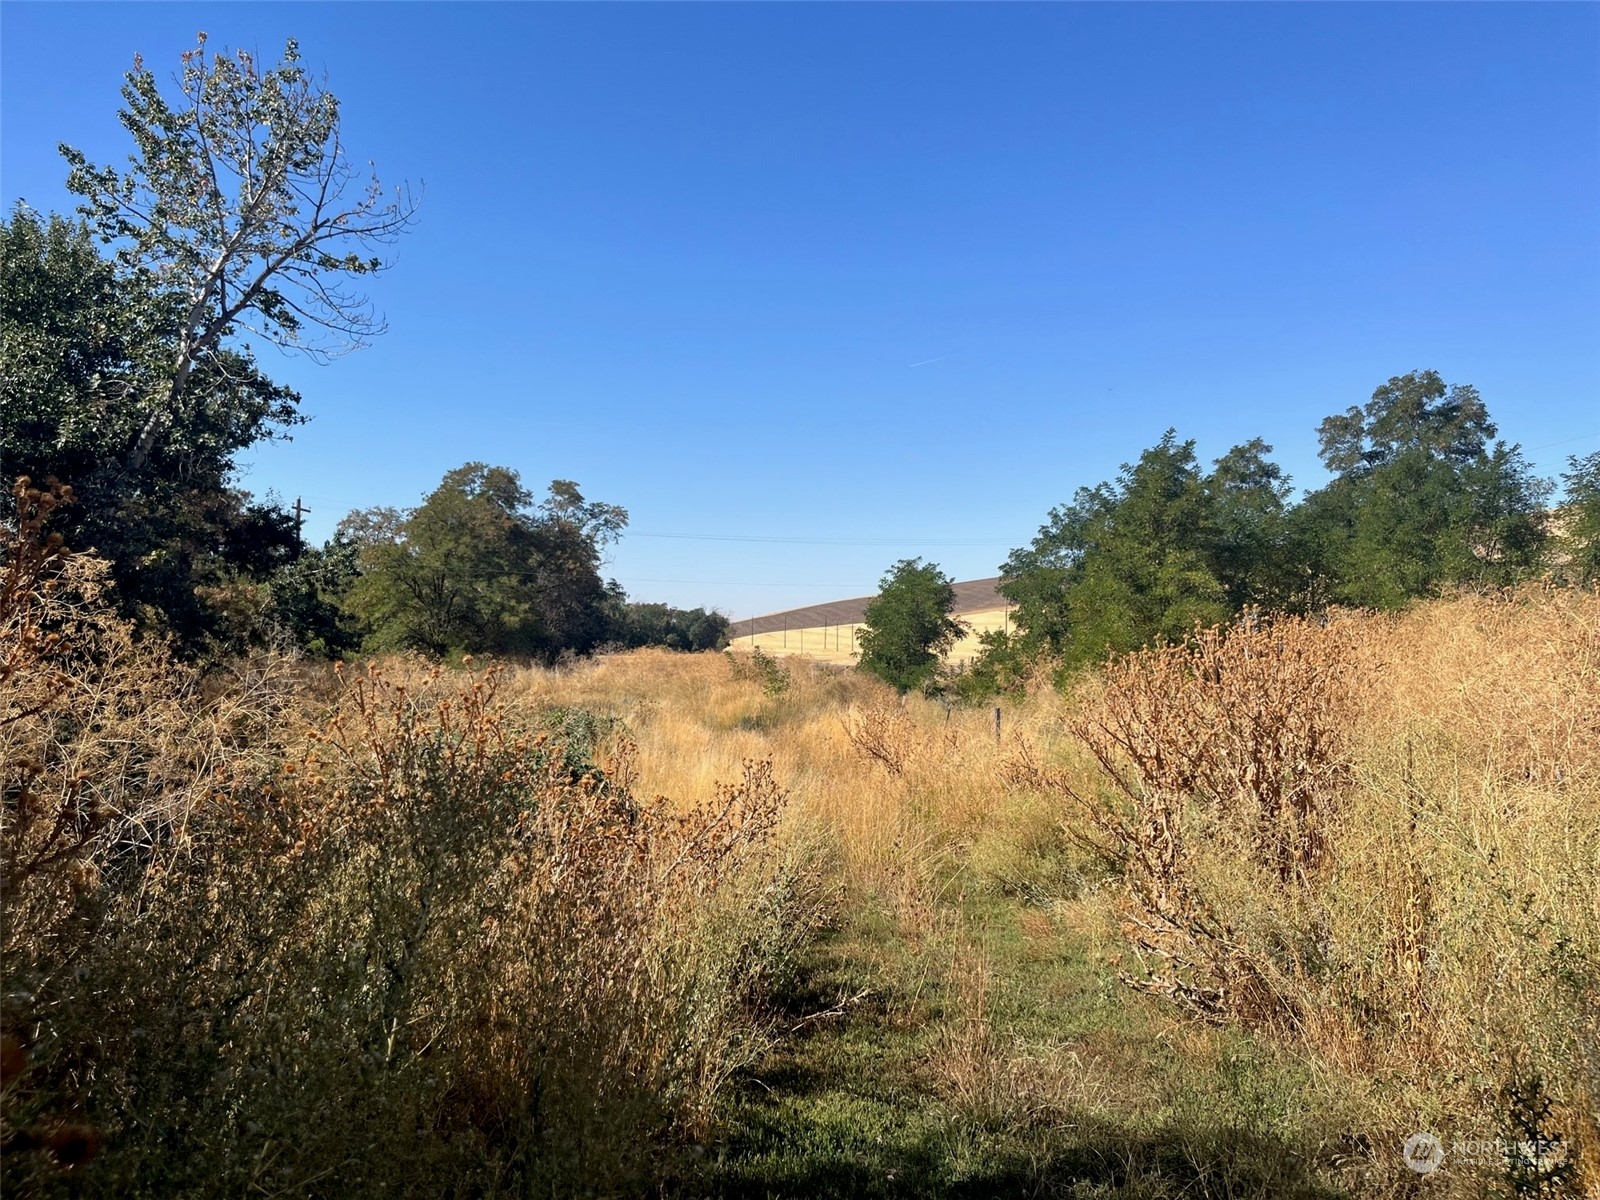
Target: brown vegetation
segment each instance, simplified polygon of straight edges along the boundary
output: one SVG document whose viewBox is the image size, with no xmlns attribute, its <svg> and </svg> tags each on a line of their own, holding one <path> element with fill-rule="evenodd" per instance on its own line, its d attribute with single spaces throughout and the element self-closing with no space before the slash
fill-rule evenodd
<svg viewBox="0 0 1600 1200">
<path fill-rule="evenodd" d="M 1047 765 L 1025 744 L 1010 766 L 1013 780 L 1062 797 L 1077 837 L 1115 870 L 1123 931 L 1140 964 L 1128 981 L 1176 998 L 1207 1017 L 1265 1025 L 1337 1072 L 1396 1138 L 1446 1119 L 1503 1134 L 1513 1121 L 1507 1096 L 1535 1093 L 1545 1119 L 1539 1137 L 1562 1139 L 1571 1177 L 1600 1170 L 1600 595 L 1589 591 L 1529 592 L 1438 601 L 1398 617 L 1348 616 L 1326 623 L 1248 617 L 1231 630 L 1202 630 L 1192 642 L 1126 655 L 1079 691 L 1069 729 L 1099 770 Z"/>
<path fill-rule="evenodd" d="M 630 792 L 632 746 L 623 735 L 593 739 L 535 707 L 507 703 L 502 668 L 447 673 L 402 660 L 329 678 L 268 657 L 204 679 L 133 636 L 102 602 L 94 560 L 64 556 L 35 519 L 52 494 L 29 490 L 7 555 L 3 847 L 6 870 L 3 1125 L 7 1194 L 66 1185 L 78 1172 L 95 1191 L 300 1194 L 387 1188 L 418 1194 L 539 1190 L 580 1180 L 606 1191 L 638 1185 L 666 1135 L 702 1128 L 719 1084 L 763 1044 L 762 997 L 788 946 L 807 935 L 803 867 L 771 846 L 785 797 L 768 764 L 750 760 L 688 804 Z"/>
<path fill-rule="evenodd" d="M 635 1192 L 664 1173 L 674 1145 L 715 1136 L 723 1086 L 789 1032 L 849 1018 L 858 990 L 775 1024 L 799 957 L 832 912 L 880 904 L 949 1002 L 926 1073 L 949 1106 L 983 1127 L 1091 1128 L 1140 1105 L 1141 1070 L 1111 1031 L 1029 1042 L 1007 1010 L 1005 973 L 958 911 L 962 896 L 1007 897 L 1022 905 L 1029 943 L 1088 945 L 1134 987 L 1121 1002 L 1160 1012 L 1165 1045 L 1198 1078 L 1233 1061 L 1217 1039 L 1238 1031 L 1307 1061 L 1305 1161 L 1350 1192 L 1401 1195 L 1415 1183 L 1395 1149 L 1413 1131 L 1559 1141 L 1563 1168 L 1511 1158 L 1433 1177 L 1440 1195 L 1573 1193 L 1600 1176 L 1600 595 L 1570 589 L 1441 599 L 1396 616 L 1344 615 L 1326 622 L 1258 618 L 1118 659 L 1064 696 L 1046 688 L 1007 709 L 999 739 L 990 714 L 895 697 L 869 679 L 807 665 L 645 650 L 551 671 L 490 666 L 447 671 L 399 658 L 335 673 L 265 654 L 204 676 L 135 637 L 105 604 L 99 563 L 67 554 L 42 531 L 59 490 L 23 488 L 0 585 L 5 987 L 0 1096 L 7 1194 L 54 1190 L 212 1194 Z M 1070 1027 L 1068 1010 L 1028 1018 Z"/>
</svg>

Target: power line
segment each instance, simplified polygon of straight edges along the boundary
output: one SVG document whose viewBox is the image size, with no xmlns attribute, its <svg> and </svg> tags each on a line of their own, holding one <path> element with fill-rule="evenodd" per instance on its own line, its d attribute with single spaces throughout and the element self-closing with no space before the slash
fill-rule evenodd
<svg viewBox="0 0 1600 1200">
<path fill-rule="evenodd" d="M 834 589 L 864 589 L 868 591 L 876 591 L 877 584 L 859 582 L 845 583 L 789 582 L 784 581 L 764 582 L 721 580 L 694 580 L 629 576 L 625 579 L 619 578 L 618 582 L 651 583 L 663 583 L 714 586 L 732 586 L 761 588 L 780 587 L 814 587 Z"/>
<path fill-rule="evenodd" d="M 1589 440 L 1600 436 L 1600 432 L 1596 432 L 1524 448 L 1529 452 Z"/>
<path fill-rule="evenodd" d="M 909 545 L 957 547 L 1010 546 L 1014 539 L 936 539 L 918 537 L 882 538 L 818 538 L 779 536 L 651 532 L 630 531 L 623 536 L 645 538 L 798 545 L 843 546 L 900 546 Z"/>
</svg>

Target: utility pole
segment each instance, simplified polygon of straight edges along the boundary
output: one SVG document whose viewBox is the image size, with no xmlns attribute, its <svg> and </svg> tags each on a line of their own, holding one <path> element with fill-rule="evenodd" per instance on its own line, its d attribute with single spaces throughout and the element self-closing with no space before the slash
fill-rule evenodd
<svg viewBox="0 0 1600 1200">
<path fill-rule="evenodd" d="M 303 528 L 304 516 L 313 511 L 303 506 L 301 498 L 297 496 L 293 509 L 295 517 L 296 533 L 296 547 L 297 553 L 303 549 Z"/>
</svg>

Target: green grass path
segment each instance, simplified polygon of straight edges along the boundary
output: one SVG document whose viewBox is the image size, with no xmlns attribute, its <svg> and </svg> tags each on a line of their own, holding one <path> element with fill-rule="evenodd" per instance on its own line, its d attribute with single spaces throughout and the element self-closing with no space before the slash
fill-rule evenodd
<svg viewBox="0 0 1600 1200">
<path fill-rule="evenodd" d="M 679 1195 L 764 1200 L 781 1197 L 1019 1197 L 1334 1196 L 1306 1165 L 1304 1148 L 1315 1140 L 1300 1125 L 1304 1079 L 1245 1038 L 1192 1028 L 1125 988 L 1046 912 L 1011 900 L 989 898 L 943 905 L 924 937 L 908 940 L 881 906 L 867 904 L 811 949 L 787 1010 L 793 1033 L 729 1091 L 721 1140 L 708 1148 L 672 1190 Z"/>
</svg>

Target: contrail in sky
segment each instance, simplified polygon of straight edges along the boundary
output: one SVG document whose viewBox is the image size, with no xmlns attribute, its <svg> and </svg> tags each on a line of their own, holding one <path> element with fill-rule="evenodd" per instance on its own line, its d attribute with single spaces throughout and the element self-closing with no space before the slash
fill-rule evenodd
<svg viewBox="0 0 1600 1200">
<path fill-rule="evenodd" d="M 909 364 L 911 368 L 927 365 L 941 361 L 943 361 L 945 356 L 940 356 L 931 359 Z"/>
</svg>

